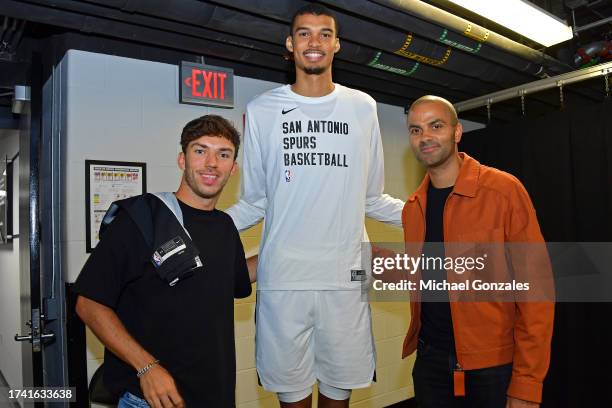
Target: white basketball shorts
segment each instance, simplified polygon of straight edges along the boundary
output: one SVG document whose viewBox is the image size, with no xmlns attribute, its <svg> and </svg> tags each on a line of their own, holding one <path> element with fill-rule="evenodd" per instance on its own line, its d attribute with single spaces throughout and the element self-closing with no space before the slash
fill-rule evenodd
<svg viewBox="0 0 612 408">
<path fill-rule="evenodd" d="M 258 291 L 256 313 L 256 365 L 260 380 L 265 389 L 274 392 L 293 392 L 303 390 L 314 385 L 317 380 L 337 388 L 352 389 L 368 387 L 373 379 L 376 360 L 369 303 L 362 299 L 362 294 L 360 290 L 285 291 Z"/>
</svg>

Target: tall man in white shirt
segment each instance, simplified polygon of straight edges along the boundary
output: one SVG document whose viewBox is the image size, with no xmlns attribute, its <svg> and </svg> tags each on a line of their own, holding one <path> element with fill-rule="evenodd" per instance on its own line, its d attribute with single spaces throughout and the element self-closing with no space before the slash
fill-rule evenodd
<svg viewBox="0 0 612 408">
<path fill-rule="evenodd" d="M 277 393 L 282 407 L 311 407 L 312 386 L 318 381 L 320 407 L 348 407 L 351 389 L 370 386 L 374 374 L 375 358 L 369 304 L 361 298 L 361 283 L 366 277 L 361 264 L 361 243 L 368 240 L 364 225 L 364 216 L 401 226 L 402 201 L 383 194 L 384 171 L 382 146 L 375 101 L 368 94 L 333 83 L 331 70 L 334 54 L 340 50 L 336 21 L 332 13 L 323 6 L 313 4 L 296 11 L 285 45 L 295 61 L 296 82 L 261 94 L 247 105 L 241 199 L 228 211 L 239 230 L 247 229 L 264 219 L 264 231 L 259 253 L 256 322 L 256 364 L 263 388 Z"/>
</svg>

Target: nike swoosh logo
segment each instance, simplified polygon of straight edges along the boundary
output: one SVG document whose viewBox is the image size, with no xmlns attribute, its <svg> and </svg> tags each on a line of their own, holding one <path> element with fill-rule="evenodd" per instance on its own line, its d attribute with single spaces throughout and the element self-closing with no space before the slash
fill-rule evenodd
<svg viewBox="0 0 612 408">
<path fill-rule="evenodd" d="M 283 108 L 282 113 L 283 115 L 288 113 L 298 108 L 296 107 L 293 108 L 288 110 L 284 110 Z"/>
</svg>

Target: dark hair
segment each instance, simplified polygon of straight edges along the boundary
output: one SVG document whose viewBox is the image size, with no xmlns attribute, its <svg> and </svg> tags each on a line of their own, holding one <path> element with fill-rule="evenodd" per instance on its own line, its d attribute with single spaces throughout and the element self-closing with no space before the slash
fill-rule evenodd
<svg viewBox="0 0 612 408">
<path fill-rule="evenodd" d="M 240 134 L 228 120 L 218 115 L 205 115 L 187 123 L 183 129 L 180 142 L 183 151 L 185 154 L 189 144 L 193 141 L 203 136 L 211 136 L 222 137 L 232 142 L 235 148 L 235 159 L 237 156 L 240 143 Z"/>
<path fill-rule="evenodd" d="M 317 16 L 323 15 L 324 16 L 328 16 L 332 18 L 334 22 L 335 27 L 336 35 L 337 36 L 339 32 L 339 27 L 338 22 L 335 15 L 331 10 L 324 6 L 319 4 L 314 3 L 312 4 L 308 4 L 298 9 L 294 14 L 291 21 L 290 30 L 290 35 L 294 35 L 293 34 L 296 17 L 307 14 L 311 14 Z"/>
</svg>

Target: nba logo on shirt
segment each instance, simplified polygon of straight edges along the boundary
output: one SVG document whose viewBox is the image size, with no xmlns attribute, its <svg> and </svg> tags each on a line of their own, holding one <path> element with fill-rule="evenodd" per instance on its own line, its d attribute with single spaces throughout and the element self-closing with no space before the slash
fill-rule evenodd
<svg viewBox="0 0 612 408">
<path fill-rule="evenodd" d="M 285 171 L 285 180 L 286 182 L 290 182 L 291 181 L 291 177 L 292 175 L 290 170 L 288 169 L 286 170 Z"/>
</svg>

